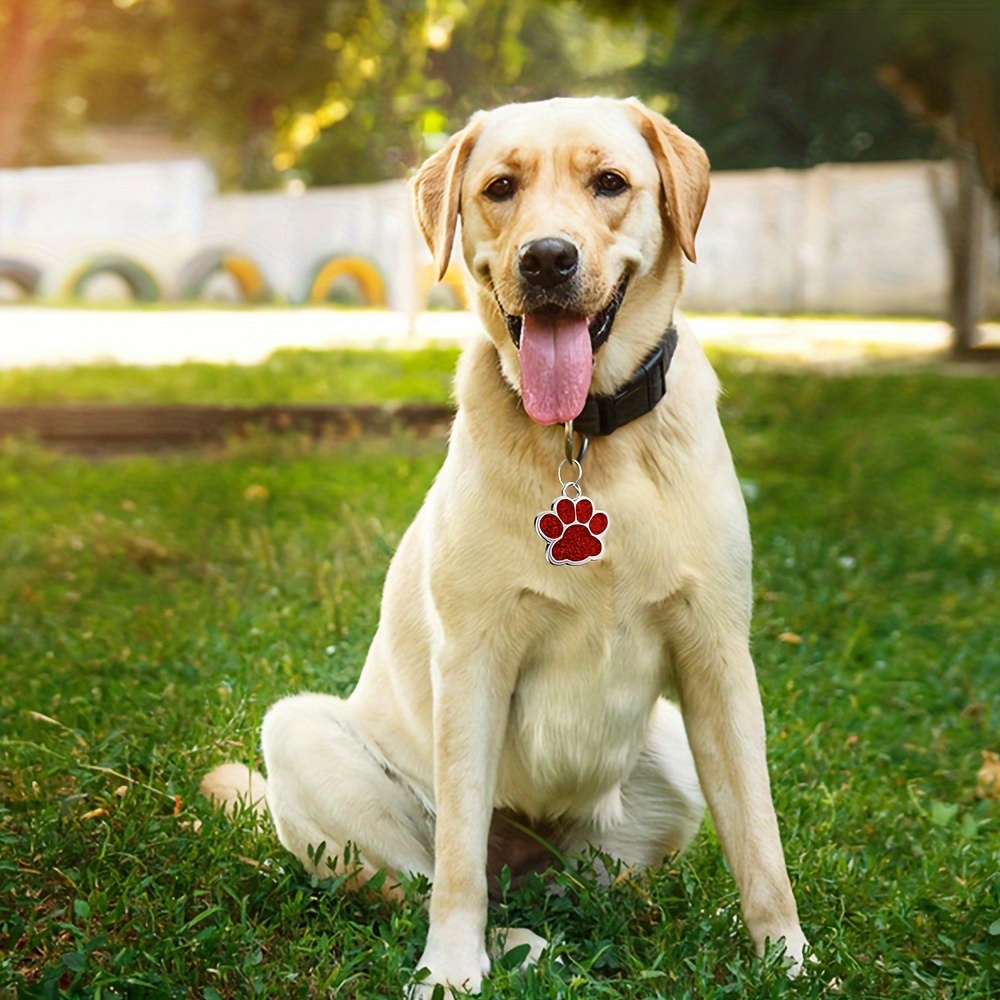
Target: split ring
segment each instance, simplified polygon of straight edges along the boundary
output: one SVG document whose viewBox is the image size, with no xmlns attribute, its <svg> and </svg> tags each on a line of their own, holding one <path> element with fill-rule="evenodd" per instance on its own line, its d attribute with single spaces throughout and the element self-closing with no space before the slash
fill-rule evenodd
<svg viewBox="0 0 1000 1000">
<path fill-rule="evenodd" d="M 571 485 L 578 486 L 578 482 L 582 477 L 582 465 L 578 459 L 570 458 L 560 462 L 557 473 L 560 484 L 564 487 Z M 575 476 L 569 480 L 563 480 L 563 467 L 568 464 L 572 465 L 575 469 Z"/>
</svg>

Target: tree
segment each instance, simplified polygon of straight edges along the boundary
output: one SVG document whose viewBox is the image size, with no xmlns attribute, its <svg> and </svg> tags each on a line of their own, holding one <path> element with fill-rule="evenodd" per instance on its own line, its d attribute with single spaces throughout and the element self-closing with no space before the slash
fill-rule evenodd
<svg viewBox="0 0 1000 1000">
<path fill-rule="evenodd" d="M 681 20 L 672 38 L 650 32 L 644 59 L 626 75 L 647 103 L 666 113 L 684 130 L 699 137 L 716 169 L 803 168 L 826 162 L 882 161 L 928 157 L 937 142 L 932 128 L 916 124 L 894 97 L 874 78 L 871 38 L 859 38 L 847 19 L 826 16 L 812 19 L 808 23 L 736 36 L 721 36 L 715 27 Z"/>
<path fill-rule="evenodd" d="M 337 62 L 329 40 L 333 32 L 347 30 L 358 5 L 326 0 L 297 0 L 292 4 L 264 0 L 145 0 L 153 3 L 152 12 L 160 32 L 156 64 L 150 69 L 163 86 L 170 110 L 199 144 L 213 151 L 224 183 L 252 187 L 272 186 L 276 177 L 272 164 L 274 132 L 280 115 L 297 106 L 315 106 L 322 101 L 327 82 L 336 74 Z"/>
<path fill-rule="evenodd" d="M 955 353 L 963 353 L 976 341 L 975 274 L 975 196 L 968 187 L 974 183 L 966 168 L 973 162 L 990 194 L 1000 202 L 1000 4 L 995 0 L 773 0 L 688 0 L 682 6 L 678 0 L 585 0 L 590 14 L 614 20 L 640 17 L 647 23 L 672 32 L 679 8 L 689 23 L 716 31 L 719 37 L 735 44 L 757 32 L 793 32 L 803 38 L 823 22 L 851 44 L 838 55 L 850 55 L 858 71 L 880 80 L 908 109 L 933 126 L 959 163 L 958 195 L 948 225 L 952 255 L 952 289 L 949 308 Z M 815 78 L 826 76 L 837 61 L 828 56 L 819 60 Z"/>
<path fill-rule="evenodd" d="M 549 96 L 566 90 L 567 80 L 585 81 L 595 37 L 609 32 L 585 20 L 570 2 L 540 8 L 529 0 L 299 0 L 293 3 L 251 0 L 0 0 L 0 53 L 4 87 L 0 87 L 0 166 L 64 161 L 75 157 L 68 140 L 80 124 L 143 122 L 178 134 L 211 153 L 224 185 L 267 188 L 295 175 L 310 183 L 360 182 L 402 176 L 423 154 L 424 136 L 455 128 L 475 107 L 504 99 Z M 616 28 L 611 35 L 626 38 L 631 32 Z"/>
<path fill-rule="evenodd" d="M 408 6 L 380 3 L 351 32 L 337 39 L 339 57 L 336 71 L 328 86 L 325 105 L 285 117 L 279 135 L 281 164 L 313 184 L 400 177 L 479 108 L 515 100 L 528 100 L 591 90 L 602 74 L 625 68 L 642 56 L 645 29 L 611 28 L 587 20 L 572 2 L 540 5 L 532 0 L 445 0 Z"/>
<path fill-rule="evenodd" d="M 370 35 L 367 17 L 390 8 L 377 0 L 361 5 L 343 0 L 298 0 L 290 4 L 257 0 L 0 0 L 0 166 L 66 160 L 59 141 L 74 124 L 146 120 L 179 134 L 211 152 L 224 183 L 252 187 L 273 186 L 279 175 L 273 165 L 275 131 L 303 110 L 324 107 L 331 83 L 344 68 L 336 40 Z M 389 17 L 407 5 L 407 0 L 396 0 Z"/>
<path fill-rule="evenodd" d="M 289 176 L 298 176 L 312 184 L 367 182 L 401 176 L 412 162 L 418 145 L 420 101 L 428 84 L 422 72 L 426 56 L 425 30 L 428 19 L 426 4 L 409 0 L 369 0 L 360 4 L 332 4 L 330 16 L 336 28 L 325 35 L 331 65 L 319 91 L 298 94 L 283 104 L 277 114 L 276 168 Z"/>
<path fill-rule="evenodd" d="M 27 136 L 29 124 L 44 104 L 47 90 L 48 70 L 71 49 L 82 31 L 92 24 L 113 18 L 115 9 L 107 0 L 0 0 L 0 122 L 0 168 L 16 165 L 25 159 L 24 152 L 31 144 Z M 36 155 L 35 159 L 44 159 L 44 155 Z"/>
</svg>

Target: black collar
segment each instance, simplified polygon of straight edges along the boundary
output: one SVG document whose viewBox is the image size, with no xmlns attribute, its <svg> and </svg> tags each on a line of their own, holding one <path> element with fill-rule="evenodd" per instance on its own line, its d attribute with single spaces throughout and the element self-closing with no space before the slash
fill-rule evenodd
<svg viewBox="0 0 1000 1000">
<path fill-rule="evenodd" d="M 612 395 L 588 395 L 584 408 L 573 422 L 573 430 L 588 436 L 605 436 L 634 420 L 651 412 L 666 394 L 666 377 L 678 340 L 676 327 L 671 322 L 658 344 L 644 360 L 631 378 Z"/>
</svg>

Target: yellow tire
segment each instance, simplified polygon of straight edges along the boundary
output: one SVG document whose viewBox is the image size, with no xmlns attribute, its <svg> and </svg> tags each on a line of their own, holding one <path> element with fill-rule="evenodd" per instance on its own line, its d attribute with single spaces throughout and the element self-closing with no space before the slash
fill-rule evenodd
<svg viewBox="0 0 1000 1000">
<path fill-rule="evenodd" d="M 309 294 L 309 303 L 319 305 L 327 302 L 331 288 L 339 279 L 350 278 L 356 283 L 366 306 L 376 308 L 385 308 L 387 299 L 385 283 L 380 272 L 374 264 L 364 258 L 343 256 L 331 258 L 320 264 L 316 270 Z"/>
<path fill-rule="evenodd" d="M 193 301 L 201 298 L 207 283 L 214 274 L 221 272 L 232 278 L 236 285 L 243 301 L 249 303 L 259 303 L 267 301 L 272 297 L 272 292 L 259 266 L 250 258 L 223 248 L 210 248 L 200 252 L 185 263 L 179 272 L 177 282 L 179 293 L 183 299 Z"/>
<path fill-rule="evenodd" d="M 419 300 L 423 308 L 427 308 L 430 295 L 433 289 L 439 285 L 448 289 L 453 296 L 459 309 L 468 308 L 468 298 L 463 273 L 458 265 L 450 264 L 440 282 L 436 281 L 436 265 L 427 265 L 419 269 L 418 278 L 418 288 Z"/>
<path fill-rule="evenodd" d="M 234 279 L 245 299 L 251 302 L 257 302 L 262 301 L 269 297 L 269 289 L 262 273 L 258 266 L 250 259 L 245 257 L 226 254 L 221 261 L 221 268 Z"/>
</svg>

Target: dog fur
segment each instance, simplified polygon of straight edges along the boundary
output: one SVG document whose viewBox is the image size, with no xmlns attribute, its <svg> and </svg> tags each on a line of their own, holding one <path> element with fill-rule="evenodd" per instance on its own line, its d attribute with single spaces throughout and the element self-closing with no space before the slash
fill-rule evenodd
<svg viewBox="0 0 1000 1000">
<path fill-rule="evenodd" d="M 445 463 L 392 561 L 385 584 L 380 623 L 359 682 L 347 700 L 323 694 L 298 694 L 273 705 L 262 726 L 268 805 L 282 843 L 308 866 L 325 873 L 341 867 L 348 842 L 360 852 L 357 882 L 388 868 L 387 892 L 398 873 L 419 873 L 432 880 L 429 935 L 420 965 L 430 973 L 410 994 L 429 997 L 435 983 L 476 993 L 490 965 L 486 943 L 488 873 L 510 858 L 513 869 L 538 867 L 543 858 L 520 859 L 517 831 L 534 827 L 567 853 L 593 845 L 633 866 L 651 866 L 687 845 L 699 827 L 706 799 L 739 889 L 745 921 L 757 950 L 781 939 L 794 972 L 806 947 L 786 869 L 768 780 L 763 715 L 748 642 L 751 610 L 751 549 L 745 507 L 717 412 L 718 380 L 677 310 L 684 256 L 695 259 L 695 237 L 708 191 L 708 161 L 698 144 L 638 102 L 594 98 L 511 105 L 478 115 L 423 165 L 412 186 L 418 220 L 442 275 L 461 221 L 462 252 L 484 332 L 463 351 L 455 383 L 458 410 Z M 536 307 L 539 293 L 523 281 L 523 247 L 550 236 L 570 242 L 579 250 L 578 273 L 558 308 L 589 318 L 603 308 L 624 274 L 631 277 L 609 338 L 594 355 L 590 392 L 610 394 L 626 381 L 673 321 L 680 333 L 663 400 L 653 411 L 588 446 L 582 486 L 611 517 L 601 559 L 580 567 L 550 566 L 531 522 L 558 492 L 556 472 L 565 445 L 562 428 L 533 422 L 522 404 L 519 354 L 505 320 Z M 318 860 L 309 851 L 322 842 L 327 852 Z"/>
</svg>

